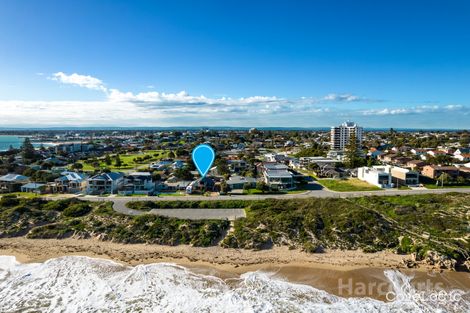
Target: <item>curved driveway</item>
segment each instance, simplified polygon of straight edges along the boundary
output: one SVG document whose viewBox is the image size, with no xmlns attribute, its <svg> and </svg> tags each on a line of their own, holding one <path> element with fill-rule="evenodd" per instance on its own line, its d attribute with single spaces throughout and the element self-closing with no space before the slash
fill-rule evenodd
<svg viewBox="0 0 470 313">
<path fill-rule="evenodd" d="M 107 201 L 113 201 L 113 209 L 117 212 L 133 216 L 145 214 L 154 214 L 162 216 L 179 218 L 182 219 L 198 220 L 205 219 L 234 220 L 246 216 L 244 209 L 233 209 L 229 208 L 219 209 L 193 209 L 189 208 L 173 209 L 153 209 L 149 211 L 143 211 L 131 209 L 126 206 L 130 199 L 127 198 L 108 198 Z"/>
</svg>

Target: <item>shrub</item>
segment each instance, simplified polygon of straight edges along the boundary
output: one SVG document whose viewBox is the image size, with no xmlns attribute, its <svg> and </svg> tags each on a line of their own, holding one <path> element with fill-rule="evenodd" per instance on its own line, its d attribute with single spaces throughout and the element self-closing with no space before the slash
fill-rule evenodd
<svg viewBox="0 0 470 313">
<path fill-rule="evenodd" d="M 0 207 L 12 207 L 17 205 L 21 202 L 20 201 L 16 196 L 17 195 L 4 195 L 0 200 Z"/>
<path fill-rule="evenodd" d="M 70 217 L 78 217 L 83 216 L 87 214 L 92 210 L 91 206 L 86 203 L 76 203 L 66 208 L 63 212 L 63 216 Z"/>
</svg>

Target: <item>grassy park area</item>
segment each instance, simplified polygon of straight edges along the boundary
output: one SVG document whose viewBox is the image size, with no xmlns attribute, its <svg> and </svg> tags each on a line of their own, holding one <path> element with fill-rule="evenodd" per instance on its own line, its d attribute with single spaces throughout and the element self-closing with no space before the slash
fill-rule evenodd
<svg viewBox="0 0 470 313">
<path fill-rule="evenodd" d="M 146 169 L 151 162 L 156 162 L 164 158 L 168 158 L 169 150 L 150 150 L 142 152 L 136 153 L 132 153 L 119 155 L 121 162 L 121 166 L 116 165 L 116 154 L 109 155 L 111 161 L 110 165 L 106 164 L 105 157 L 100 158 L 96 160 L 79 161 L 83 166 L 83 171 L 93 171 L 97 168 L 107 168 L 111 170 L 117 170 Z"/>
<path fill-rule="evenodd" d="M 366 182 L 360 180 L 356 178 L 352 178 L 348 179 L 318 179 L 318 182 L 325 187 L 333 191 L 343 192 L 352 191 L 371 191 L 382 190 L 378 187 L 370 184 Z"/>
<path fill-rule="evenodd" d="M 470 186 L 469 184 L 461 185 L 453 184 L 455 185 L 444 185 L 443 188 L 440 184 L 439 186 L 434 183 L 435 184 L 425 184 L 424 186 L 428 189 L 432 189 L 449 188 L 470 188 Z"/>
</svg>

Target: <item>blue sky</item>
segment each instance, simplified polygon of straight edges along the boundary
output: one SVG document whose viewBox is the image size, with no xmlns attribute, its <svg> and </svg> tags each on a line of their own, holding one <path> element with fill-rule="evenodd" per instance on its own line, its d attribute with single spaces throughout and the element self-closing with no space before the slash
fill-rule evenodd
<svg viewBox="0 0 470 313">
<path fill-rule="evenodd" d="M 0 123 L 5 126 L 290 126 L 316 127 L 336 125 L 348 119 L 356 121 L 366 127 L 451 128 L 470 128 L 470 2 L 466 1 L 277 1 L 96 1 L 3 0 L 0 4 Z"/>
</svg>

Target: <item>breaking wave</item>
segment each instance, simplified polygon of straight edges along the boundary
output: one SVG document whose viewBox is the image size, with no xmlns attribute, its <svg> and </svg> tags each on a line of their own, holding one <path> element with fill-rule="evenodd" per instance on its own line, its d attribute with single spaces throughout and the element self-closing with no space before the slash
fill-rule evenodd
<svg viewBox="0 0 470 313">
<path fill-rule="evenodd" d="M 121 265 L 111 261 L 78 256 L 70 256 L 50 260 L 43 263 L 23 264 L 17 263 L 14 257 L 0 256 L 0 312 L 237 312 L 367 312 L 470 312 L 470 296 L 461 292 L 455 301 L 449 299 L 444 303 L 438 299 L 412 296 L 415 291 L 410 283 L 411 278 L 397 271 L 385 271 L 385 275 L 390 282 L 396 297 L 394 301 L 385 302 L 369 298 L 343 298 L 309 286 L 288 282 L 270 273 L 258 272 L 251 272 L 241 275 L 239 279 L 225 281 L 213 276 L 196 274 L 183 267 L 172 264 L 161 263 L 131 267 Z"/>
</svg>

